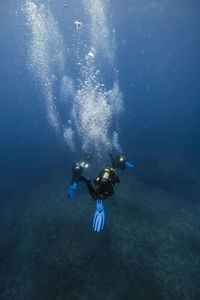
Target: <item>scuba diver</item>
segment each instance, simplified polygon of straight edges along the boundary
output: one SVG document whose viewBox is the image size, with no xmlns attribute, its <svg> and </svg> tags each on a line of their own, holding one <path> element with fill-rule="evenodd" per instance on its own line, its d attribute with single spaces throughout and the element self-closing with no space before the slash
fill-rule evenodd
<svg viewBox="0 0 200 300">
<path fill-rule="evenodd" d="M 98 232 L 104 228 L 105 215 L 104 211 L 103 200 L 107 199 L 108 198 L 114 194 L 114 189 L 115 183 L 119 183 L 120 181 L 117 175 L 116 170 L 108 165 L 99 173 L 99 174 L 94 181 L 95 186 L 96 184 L 96 189 L 94 189 L 93 185 L 92 187 L 91 180 L 86 178 L 83 176 L 80 177 L 79 180 L 85 182 L 87 186 L 89 192 L 92 197 L 96 202 L 96 208 L 95 213 L 93 219 L 93 229 Z"/>
<path fill-rule="evenodd" d="M 77 183 L 78 185 L 79 178 L 82 174 L 83 172 L 83 168 L 80 163 L 76 162 L 72 169 L 72 181 L 70 186 L 67 192 L 67 196 L 68 198 L 72 198 L 74 192 L 77 188 Z"/>
<path fill-rule="evenodd" d="M 120 156 L 113 157 L 113 155 L 109 153 L 109 157 L 111 158 L 112 162 L 112 167 L 115 169 L 125 170 L 126 166 L 132 168 L 134 168 L 134 165 L 126 161 L 126 159 L 124 155 L 125 154 L 118 155 Z"/>
<path fill-rule="evenodd" d="M 83 162 L 79 163 L 80 162 L 76 162 L 72 169 L 72 179 L 71 184 L 67 192 L 67 196 L 68 198 L 72 198 L 73 195 L 75 190 L 77 189 L 78 182 L 83 172 L 83 168 L 88 168 L 90 161 L 91 163 L 92 157 L 91 153 L 87 153 L 84 155 L 84 159 Z"/>
</svg>

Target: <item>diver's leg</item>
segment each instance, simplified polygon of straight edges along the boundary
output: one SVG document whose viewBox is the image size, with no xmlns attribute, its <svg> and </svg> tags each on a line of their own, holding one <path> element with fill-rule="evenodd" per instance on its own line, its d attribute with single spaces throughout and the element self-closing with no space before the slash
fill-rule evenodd
<svg viewBox="0 0 200 300">
<path fill-rule="evenodd" d="M 98 199 L 95 189 L 93 187 L 90 182 L 86 182 L 88 190 L 91 196 L 94 200 L 97 200 Z"/>
<path fill-rule="evenodd" d="M 95 190 L 91 184 L 91 180 L 83 176 L 80 176 L 79 179 L 79 181 L 85 182 L 87 186 L 88 190 L 90 194 L 94 200 L 97 200 L 97 194 Z"/>
</svg>

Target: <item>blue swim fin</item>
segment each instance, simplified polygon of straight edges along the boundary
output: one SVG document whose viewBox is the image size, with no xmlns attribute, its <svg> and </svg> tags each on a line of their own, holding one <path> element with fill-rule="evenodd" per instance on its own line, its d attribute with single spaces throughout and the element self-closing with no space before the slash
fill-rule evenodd
<svg viewBox="0 0 200 300">
<path fill-rule="evenodd" d="M 102 200 L 97 200 L 96 203 L 96 208 L 95 213 L 93 219 L 93 227 L 94 231 L 100 232 L 98 231 L 103 230 L 104 226 L 105 216 L 103 202 Z"/>
<path fill-rule="evenodd" d="M 134 168 L 134 164 L 132 164 L 126 161 L 125 163 L 127 167 Z"/>
<path fill-rule="evenodd" d="M 68 190 L 67 195 L 68 199 L 72 198 L 74 192 L 77 188 L 77 182 L 76 181 L 72 184 L 71 184 Z"/>
</svg>

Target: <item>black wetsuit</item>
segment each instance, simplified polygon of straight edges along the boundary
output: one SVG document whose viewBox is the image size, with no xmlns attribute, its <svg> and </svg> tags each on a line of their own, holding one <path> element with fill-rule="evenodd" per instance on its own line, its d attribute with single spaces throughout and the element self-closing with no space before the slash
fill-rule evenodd
<svg viewBox="0 0 200 300">
<path fill-rule="evenodd" d="M 72 185 L 74 182 L 78 182 L 80 176 L 82 175 L 83 171 L 83 167 L 81 166 L 78 168 L 76 168 L 76 164 L 72 169 L 72 175 L 73 173 L 72 178 Z"/>
<path fill-rule="evenodd" d="M 113 157 L 112 154 L 109 154 L 110 157 L 112 161 L 112 166 L 114 169 L 118 169 L 116 168 L 123 170 L 126 168 L 126 161 L 125 157 L 123 160 L 120 160 L 121 156 Z"/>
<path fill-rule="evenodd" d="M 110 170 L 109 172 L 109 176 L 108 180 L 104 180 L 103 177 L 103 175 L 105 171 L 105 169 L 101 171 L 98 177 L 94 180 L 94 184 L 96 185 L 96 191 L 93 187 L 90 181 L 87 181 L 86 183 L 90 194 L 94 200 L 101 199 L 103 200 L 106 199 L 112 195 L 113 196 L 115 183 L 119 183 L 120 181 L 114 170 Z"/>
</svg>

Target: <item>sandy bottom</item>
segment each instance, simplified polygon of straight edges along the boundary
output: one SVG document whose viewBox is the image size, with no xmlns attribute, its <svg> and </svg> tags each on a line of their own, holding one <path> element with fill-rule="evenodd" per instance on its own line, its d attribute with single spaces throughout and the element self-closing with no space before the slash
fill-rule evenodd
<svg viewBox="0 0 200 300">
<path fill-rule="evenodd" d="M 13 186 L 4 187 L 4 192 L 1 204 L 0 217 L 0 299 L 29 300 L 99 299 L 172 300 L 200 300 L 200 179 L 195 171 L 185 167 L 182 161 L 170 163 L 164 160 L 158 163 L 153 161 L 140 161 L 134 170 L 127 170 L 120 174 L 121 182 L 116 188 L 116 192 L 114 196 L 104 202 L 106 217 L 105 230 L 99 234 L 92 231 L 92 220 L 95 207 L 95 203 L 87 193 L 86 186 L 82 182 L 72 200 L 66 199 L 66 183 L 69 184 L 70 178 L 66 178 L 66 174 L 61 172 L 47 177 L 24 181 Z"/>
</svg>

